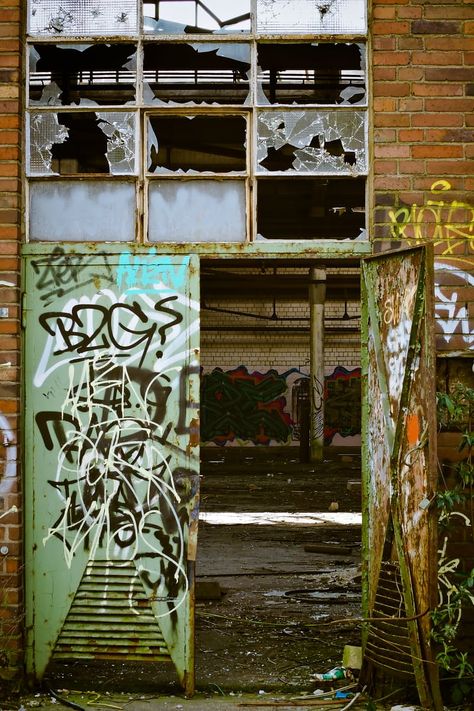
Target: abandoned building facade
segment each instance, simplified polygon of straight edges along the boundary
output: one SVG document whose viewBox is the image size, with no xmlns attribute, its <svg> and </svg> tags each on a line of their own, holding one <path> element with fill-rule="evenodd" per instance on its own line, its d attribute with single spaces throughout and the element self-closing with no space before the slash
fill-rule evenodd
<svg viewBox="0 0 474 711">
<path fill-rule="evenodd" d="M 149 642 L 127 650 L 130 657 L 172 662 L 185 689 L 193 692 L 193 586 L 198 537 L 200 449 L 293 447 L 299 456 L 321 461 L 324 448 L 362 447 L 364 610 L 372 611 L 385 562 L 401 569 L 409 618 L 436 604 L 436 527 L 430 505 L 437 479 L 435 391 L 460 382 L 472 387 L 474 344 L 474 39 L 474 17 L 470 0 L 159 0 L 5 0 L 0 9 L 0 359 L 0 567 L 0 679 L 41 678 L 51 661 L 100 657 L 100 650 L 90 648 L 89 621 L 103 599 L 98 591 L 113 587 L 124 637 L 129 601 L 146 599 L 144 633 Z M 410 631 L 412 658 L 431 657 L 429 619 L 425 615 Z M 415 674 L 421 701 L 436 705 L 436 681 L 429 665 Z M 385 561 L 388 531 L 392 531 L 393 560 Z"/>
</svg>

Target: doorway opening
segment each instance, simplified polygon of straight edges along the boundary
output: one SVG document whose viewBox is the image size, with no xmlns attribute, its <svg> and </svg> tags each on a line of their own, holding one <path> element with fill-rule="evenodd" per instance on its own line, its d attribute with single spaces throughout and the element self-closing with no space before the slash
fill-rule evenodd
<svg viewBox="0 0 474 711">
<path fill-rule="evenodd" d="M 197 688 L 299 691 L 318 687 L 313 675 L 341 665 L 344 645 L 360 645 L 361 582 L 360 577 L 361 521 L 360 396 L 360 297 L 358 264 L 349 262 L 317 264 L 325 270 L 326 286 L 323 341 L 324 347 L 324 445 L 322 461 L 309 462 L 310 335 L 309 270 L 315 263 L 289 262 L 203 263 L 201 270 L 201 505 L 197 567 L 196 656 Z M 331 625 L 337 619 L 347 620 L 343 625 Z"/>
</svg>

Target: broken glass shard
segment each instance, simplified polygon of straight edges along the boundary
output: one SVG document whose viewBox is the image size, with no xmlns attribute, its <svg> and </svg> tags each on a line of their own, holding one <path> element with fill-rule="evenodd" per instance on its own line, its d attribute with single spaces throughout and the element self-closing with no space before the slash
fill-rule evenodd
<svg viewBox="0 0 474 711">
<path fill-rule="evenodd" d="M 261 111 L 258 116 L 257 131 L 257 158 L 259 171 L 311 172 L 329 174 L 361 174 L 367 171 L 366 139 L 367 129 L 367 121 L 365 112 L 347 111 Z"/>
<path fill-rule="evenodd" d="M 367 28 L 366 17 L 366 0 L 257 0 L 257 32 L 262 33 L 331 34 L 364 34 Z"/>
<path fill-rule="evenodd" d="M 201 180 L 173 181 L 151 181 L 149 188 L 149 213 L 148 236 L 149 240 L 155 242 L 244 242 L 246 235 L 246 193 L 244 180 Z"/>
<path fill-rule="evenodd" d="M 144 31 L 156 34 L 222 33 L 231 33 L 248 32 L 250 28 L 250 0 L 234 0 L 224 3 L 220 0 L 155 0 L 155 2 L 144 2 Z"/>
<path fill-rule="evenodd" d="M 52 106 L 71 105 L 121 105 L 135 100 L 136 67 L 136 46 L 131 44 L 66 44 L 56 45 L 39 43 L 30 47 L 29 99 L 31 105 L 48 105 Z"/>
<path fill-rule="evenodd" d="M 280 178 L 276 180 L 271 178 L 259 178 L 257 182 L 257 232 L 264 238 L 276 240 L 359 240 L 365 237 L 365 178 L 305 178 L 294 179 Z"/>
<path fill-rule="evenodd" d="M 350 43 L 308 43 L 274 44 L 266 43 L 258 45 L 258 104 L 360 104 L 365 102 L 365 45 Z"/>
<path fill-rule="evenodd" d="M 245 141 L 246 137 L 246 121 L 244 116 L 181 116 L 158 115 L 149 117 L 149 139 L 148 172 L 153 173 L 165 173 L 179 171 L 218 172 L 245 171 L 246 167 Z"/>
<path fill-rule="evenodd" d="M 30 0 L 29 7 L 29 34 L 34 35 L 67 36 L 96 35 L 107 36 L 137 34 L 137 0 L 83 0 Z"/>
<path fill-rule="evenodd" d="M 135 114 L 122 112 L 104 112 L 97 114 L 92 112 L 58 113 L 34 112 L 30 118 L 30 174 L 53 173 L 63 175 L 83 173 L 128 174 L 134 172 L 135 160 Z"/>
<path fill-rule="evenodd" d="M 144 92 L 146 103 L 151 102 L 197 103 L 242 104 L 246 102 L 249 90 L 250 46 L 246 44 L 231 43 L 161 44 L 152 43 L 144 45 L 144 81 L 151 91 Z"/>
<path fill-rule="evenodd" d="M 135 237 L 135 185 L 131 183 L 90 180 L 80 181 L 34 181 L 30 182 L 29 199 L 30 203 L 29 218 L 29 239 L 35 241 L 71 241 L 75 242 L 94 241 L 133 241 Z"/>
<path fill-rule="evenodd" d="M 55 172 L 52 165 L 53 159 L 53 155 L 52 151 L 53 147 L 64 143 L 68 138 L 69 132 L 66 126 L 60 123 L 56 114 L 52 113 L 34 113 L 30 115 L 29 126 L 29 174 L 50 174 Z"/>
<path fill-rule="evenodd" d="M 106 158 L 110 167 L 110 173 L 115 174 L 126 174 L 135 172 L 135 146 L 136 118 L 134 113 L 114 112 L 103 112 L 97 114 L 99 121 L 99 127 L 107 137 L 107 143 Z"/>
</svg>

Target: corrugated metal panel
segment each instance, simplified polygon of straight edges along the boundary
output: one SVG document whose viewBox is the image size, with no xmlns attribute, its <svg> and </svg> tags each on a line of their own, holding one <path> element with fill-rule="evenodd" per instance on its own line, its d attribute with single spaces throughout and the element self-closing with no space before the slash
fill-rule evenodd
<svg viewBox="0 0 474 711">
<path fill-rule="evenodd" d="M 59 660 L 121 659 L 140 661 L 171 661 L 167 647 L 152 611 L 151 605 L 134 565 L 130 563 L 121 564 L 105 561 L 96 561 L 87 567 L 54 650 L 52 659 Z"/>
<path fill-rule="evenodd" d="M 372 613 L 374 619 L 380 617 L 380 621 L 373 622 L 370 624 L 365 654 L 366 660 L 389 671 L 394 676 L 414 679 L 414 671 L 411 653 L 411 646 L 406 616 L 406 611 L 403 596 L 403 585 L 398 564 L 394 562 L 384 561 L 381 567 L 374 607 Z"/>
</svg>

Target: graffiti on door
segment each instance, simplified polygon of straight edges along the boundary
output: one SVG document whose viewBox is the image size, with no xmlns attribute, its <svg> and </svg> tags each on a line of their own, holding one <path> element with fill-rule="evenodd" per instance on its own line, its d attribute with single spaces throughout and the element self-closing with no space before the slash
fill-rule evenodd
<svg viewBox="0 0 474 711">
<path fill-rule="evenodd" d="M 190 587 L 188 561 L 195 558 L 195 534 L 198 518 L 198 454 L 191 449 L 199 443 L 197 412 L 199 367 L 197 357 L 197 304 L 191 299 L 189 287 L 189 258 L 175 260 L 126 254 L 104 261 L 85 260 L 81 268 L 75 264 L 75 281 L 84 285 L 73 294 L 50 290 L 59 280 L 53 269 L 66 270 L 56 254 L 33 263 L 37 304 L 37 328 L 29 359 L 33 384 L 31 424 L 36 455 L 33 461 L 33 487 L 47 498 L 47 511 L 41 510 L 36 497 L 35 526 L 37 557 L 47 569 L 50 555 L 62 560 L 65 571 L 82 567 L 87 578 L 96 561 L 128 571 L 130 591 L 139 582 L 151 603 L 155 619 L 167 617 L 172 628 L 176 627 Z M 135 615 L 141 614 L 137 601 L 131 593 L 127 602 Z M 105 588 L 101 594 L 101 603 L 117 594 Z M 37 455 L 42 452 L 43 467 Z"/>
</svg>

